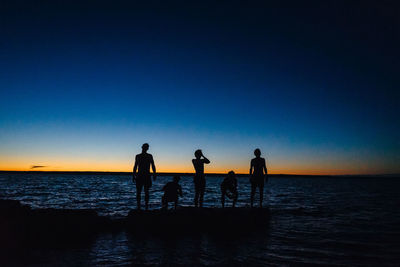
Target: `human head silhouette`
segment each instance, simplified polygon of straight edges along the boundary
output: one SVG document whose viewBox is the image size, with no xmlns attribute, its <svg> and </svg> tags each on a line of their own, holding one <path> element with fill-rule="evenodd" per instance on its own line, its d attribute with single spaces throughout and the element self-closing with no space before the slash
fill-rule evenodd
<svg viewBox="0 0 400 267">
<path fill-rule="evenodd" d="M 201 157 L 202 153 L 203 152 L 199 149 L 197 150 L 196 150 L 194 154 L 197 159 L 199 159 Z"/>
<path fill-rule="evenodd" d="M 235 172 L 231 170 L 231 171 L 228 172 L 228 176 L 230 177 L 234 177 L 235 176 Z"/>
<path fill-rule="evenodd" d="M 180 181 L 180 176 L 175 175 L 173 178 L 173 180 L 176 184 L 177 183 Z"/>
<path fill-rule="evenodd" d="M 261 155 L 261 153 L 260 148 L 259 150 L 258 148 L 254 150 L 254 154 L 256 157 L 260 157 Z"/>
<path fill-rule="evenodd" d="M 149 148 L 149 144 L 148 143 L 144 143 L 142 146 L 142 150 L 143 152 L 147 152 L 147 151 Z"/>
</svg>

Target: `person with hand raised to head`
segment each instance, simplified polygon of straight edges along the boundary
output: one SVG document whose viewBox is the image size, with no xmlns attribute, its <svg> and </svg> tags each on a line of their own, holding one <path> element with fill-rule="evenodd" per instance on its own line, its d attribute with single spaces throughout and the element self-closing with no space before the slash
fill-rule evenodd
<svg viewBox="0 0 400 267">
<path fill-rule="evenodd" d="M 195 197 L 194 201 L 195 207 L 201 207 L 203 206 L 203 202 L 206 183 L 204 171 L 204 164 L 208 164 L 211 162 L 205 157 L 200 149 L 199 149 L 195 151 L 194 156 L 195 154 L 195 159 L 191 159 L 195 169 L 194 181 L 195 189 Z"/>
</svg>

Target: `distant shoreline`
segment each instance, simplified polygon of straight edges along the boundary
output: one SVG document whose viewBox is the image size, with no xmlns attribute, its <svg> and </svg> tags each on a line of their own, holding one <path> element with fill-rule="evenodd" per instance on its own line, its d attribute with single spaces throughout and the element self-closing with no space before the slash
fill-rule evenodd
<svg viewBox="0 0 400 267">
<path fill-rule="evenodd" d="M 358 174 L 352 175 L 310 175 L 304 174 L 306 175 L 300 174 L 268 174 L 269 177 L 279 178 L 288 177 L 294 178 L 299 177 L 322 178 L 339 178 L 352 177 L 356 178 L 357 177 L 361 178 L 380 177 L 400 177 L 400 174 L 368 174 L 356 175 Z M 124 172 L 90 171 L 10 171 L 0 170 L 0 174 L 5 173 L 10 173 L 33 174 L 85 174 L 90 175 L 88 174 L 95 175 L 131 175 L 133 172 Z M 167 172 L 157 172 L 157 176 L 172 176 L 176 175 L 185 176 L 193 176 L 194 173 Z M 226 177 L 226 173 L 205 173 L 206 176 Z M 238 173 L 237 174 L 238 177 L 248 177 L 250 174 Z"/>
</svg>

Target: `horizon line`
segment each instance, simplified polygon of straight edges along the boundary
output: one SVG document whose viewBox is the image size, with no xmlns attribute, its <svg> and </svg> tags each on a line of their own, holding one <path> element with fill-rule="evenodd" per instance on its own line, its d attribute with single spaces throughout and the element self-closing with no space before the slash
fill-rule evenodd
<svg viewBox="0 0 400 267">
<path fill-rule="evenodd" d="M 0 172 L 11 172 L 36 173 L 74 173 L 103 174 L 132 174 L 132 171 L 74 171 L 57 171 L 35 170 L 0 170 Z M 304 174 L 282 173 L 272 173 L 267 175 L 276 176 L 399 176 L 399 173 L 392 173 L 370 174 Z M 156 174 L 165 175 L 179 175 L 186 176 L 196 174 L 193 172 L 156 172 Z M 205 172 L 205 175 L 214 175 L 219 176 L 228 174 L 225 172 Z M 249 173 L 236 173 L 236 175 L 243 176 L 249 176 Z"/>
</svg>

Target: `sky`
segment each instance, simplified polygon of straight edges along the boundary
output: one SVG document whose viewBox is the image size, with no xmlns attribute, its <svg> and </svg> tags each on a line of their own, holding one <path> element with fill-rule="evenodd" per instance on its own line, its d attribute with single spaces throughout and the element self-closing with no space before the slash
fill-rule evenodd
<svg viewBox="0 0 400 267">
<path fill-rule="evenodd" d="M 250 1 L 145 1 L 116 1 L 2 1 L 0 6 L 0 170 L 87 171 L 131 171 L 135 154 L 140 153 L 142 144 L 148 142 L 158 170 L 166 172 L 193 172 L 192 160 L 194 151 L 200 148 L 211 161 L 205 172 L 226 172 L 230 170 L 247 174 L 254 148 L 260 148 L 270 173 L 303 174 L 371 174 L 400 173 L 399 67 L 400 27 L 400 9 L 396 1 Z"/>
</svg>

